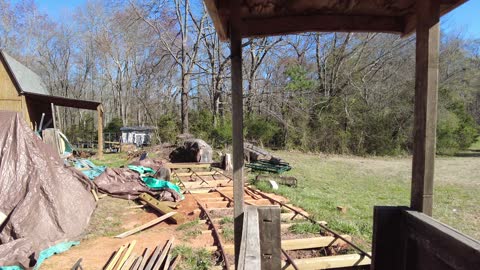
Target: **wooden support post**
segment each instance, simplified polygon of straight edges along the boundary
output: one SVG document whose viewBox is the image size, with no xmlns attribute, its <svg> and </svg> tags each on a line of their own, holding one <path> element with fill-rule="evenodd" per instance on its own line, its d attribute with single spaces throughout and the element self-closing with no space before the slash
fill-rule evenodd
<svg viewBox="0 0 480 270">
<path fill-rule="evenodd" d="M 281 269 L 281 229 L 280 224 L 281 222 L 280 217 L 281 211 L 280 207 L 276 206 L 261 206 L 257 208 L 259 217 L 259 230 L 260 234 L 261 256 L 261 270 L 268 270 Z"/>
<path fill-rule="evenodd" d="M 230 3 L 230 9 L 231 19 L 230 23 L 231 69 L 232 100 L 233 150 L 233 171 L 234 193 L 234 232 L 235 254 L 235 266 L 238 266 L 240 250 L 240 245 L 242 237 L 243 216 L 244 208 L 244 199 L 243 158 L 244 154 L 243 145 L 243 98 L 242 75 L 242 37 L 240 29 L 240 12 L 241 0 L 232 0 Z"/>
<path fill-rule="evenodd" d="M 98 151 L 97 155 L 98 159 L 102 159 L 103 157 L 103 140 L 104 142 L 103 135 L 103 116 L 104 112 L 103 107 L 100 103 L 97 108 L 98 118 Z"/>
<path fill-rule="evenodd" d="M 51 112 L 53 122 L 54 132 L 54 141 L 57 152 L 61 157 L 62 152 L 61 154 L 60 148 L 59 141 L 58 142 L 59 138 L 57 131 L 57 127 L 56 120 L 55 106 L 52 102 L 51 105 Z"/>
<path fill-rule="evenodd" d="M 411 206 L 414 210 L 423 212 L 428 215 L 432 215 L 433 193 L 434 163 L 436 148 L 436 133 L 437 111 L 438 89 L 439 65 L 439 20 L 440 16 L 439 5 L 439 1 L 435 0 L 424 0 L 422 1 L 416 1 L 416 16 L 417 23 L 416 27 L 417 31 L 416 44 L 416 73 L 415 96 L 415 113 L 414 132 L 413 155 L 412 183 L 411 194 Z"/>
</svg>

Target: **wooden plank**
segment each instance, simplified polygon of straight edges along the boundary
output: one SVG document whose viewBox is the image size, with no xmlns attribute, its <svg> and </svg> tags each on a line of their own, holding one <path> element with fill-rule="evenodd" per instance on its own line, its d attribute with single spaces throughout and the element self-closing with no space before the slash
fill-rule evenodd
<svg viewBox="0 0 480 270">
<path fill-rule="evenodd" d="M 123 265 L 130 255 L 131 254 L 134 247 L 136 243 L 136 240 L 133 240 L 129 245 L 124 254 L 117 264 L 114 269 L 120 270 Z"/>
<path fill-rule="evenodd" d="M 368 257 L 356 254 L 351 254 L 347 255 L 342 255 L 319 257 L 303 259 L 296 259 L 295 262 L 299 269 L 306 270 L 329 269 L 339 268 L 343 268 L 357 266 L 361 266 L 370 265 L 371 261 Z M 294 270 L 293 266 L 291 265 L 285 267 L 286 262 L 283 262 L 281 269 Z"/>
<path fill-rule="evenodd" d="M 155 263 L 162 249 L 160 243 L 155 249 L 152 255 L 151 255 L 147 265 L 142 269 L 147 270 L 152 270 Z"/>
<path fill-rule="evenodd" d="M 146 248 L 144 252 L 142 260 L 139 267 L 137 268 L 141 270 L 145 269 L 145 266 L 148 260 L 148 258 L 152 256 L 152 254 L 150 254 L 149 250 L 151 249 L 147 248 Z"/>
<path fill-rule="evenodd" d="M 346 242 L 340 239 L 336 238 L 332 236 L 326 236 L 322 237 L 316 237 L 299 239 L 281 240 L 281 247 L 285 250 L 293 250 L 312 249 L 331 246 L 335 246 L 341 244 L 345 244 Z M 341 235 L 349 241 L 351 241 L 351 236 L 347 235 Z"/>
<path fill-rule="evenodd" d="M 240 249 L 238 265 L 237 269 L 244 270 L 257 269 L 261 269 L 261 261 L 260 236 L 259 223 L 260 221 L 258 212 L 257 207 L 253 206 L 246 206 L 245 209 L 243 223 L 243 232 L 241 245 Z"/>
<path fill-rule="evenodd" d="M 133 264 L 135 260 L 137 257 L 135 253 L 132 253 L 125 262 L 123 266 L 119 269 L 122 270 L 129 270 Z"/>
<path fill-rule="evenodd" d="M 173 236 L 172 238 L 168 240 L 163 249 L 160 256 L 159 257 L 153 268 L 153 270 L 155 270 L 159 269 L 170 251 L 171 246 L 172 247 L 174 239 L 175 239 Z"/>
<path fill-rule="evenodd" d="M 164 265 L 163 270 L 168 270 L 169 267 L 171 262 L 172 256 L 172 255 L 173 254 L 169 253 L 166 258 L 165 261 Z"/>
<path fill-rule="evenodd" d="M 102 159 L 103 157 L 103 145 L 104 141 L 103 134 L 103 118 L 104 110 L 103 112 L 103 107 L 100 103 L 97 108 L 98 119 L 97 120 L 97 127 L 98 125 L 97 133 L 98 139 L 97 137 L 98 143 L 98 145 L 97 158 Z"/>
<path fill-rule="evenodd" d="M 297 16 L 281 16 L 266 18 L 254 18 L 244 19 L 242 23 L 242 37 L 260 37 L 277 35 L 292 34 L 307 32 L 378 32 L 400 34 L 404 32 L 404 23 L 403 16 L 367 16 L 345 15 L 301 15 Z"/>
<path fill-rule="evenodd" d="M 166 162 L 165 167 L 172 169 L 185 169 L 202 168 L 209 168 L 211 167 L 211 163 L 167 163 Z"/>
<path fill-rule="evenodd" d="M 342 239 L 335 239 L 335 237 L 329 236 L 325 236 L 323 237 L 318 237 L 295 239 L 281 240 L 281 248 L 287 251 L 296 250 L 313 249 L 334 246 L 345 243 Z M 224 246 L 225 253 L 234 254 L 234 245 L 230 244 Z M 219 248 L 216 246 L 209 246 L 204 249 L 213 252 Z M 344 236 L 347 240 L 351 241 L 351 236 L 347 235 L 342 235 L 343 238 Z"/>
<path fill-rule="evenodd" d="M 157 200 L 150 195 L 146 193 L 142 193 L 139 197 L 141 200 L 145 202 L 151 207 L 162 214 L 162 215 L 167 214 L 173 212 L 171 208 L 168 205 L 161 202 Z M 182 224 L 185 220 L 184 214 L 178 213 L 177 214 L 169 217 L 169 221 L 170 220 L 176 224 Z"/>
<path fill-rule="evenodd" d="M 439 46 L 440 42 L 439 21 L 440 14 L 439 9 L 439 2 L 436 0 L 427 0 L 423 1 L 417 1 L 416 11 L 417 25 L 416 52 L 416 69 L 415 102 L 414 132 L 413 153 L 412 185 L 411 192 L 411 207 L 415 210 L 432 215 L 433 191 L 434 165 L 436 146 L 436 134 L 437 112 L 439 67 Z"/>
<path fill-rule="evenodd" d="M 176 214 L 178 213 L 176 212 L 170 212 L 144 224 L 135 228 L 125 232 L 114 237 L 117 238 L 124 238 L 141 231 L 145 229 L 155 225 L 167 219 Z"/>
<path fill-rule="evenodd" d="M 179 255 L 178 255 L 174 258 L 172 263 L 171 264 L 169 268 L 169 270 L 175 270 L 176 267 L 181 260 L 182 256 L 180 253 Z"/>
<path fill-rule="evenodd" d="M 132 270 L 139 270 L 140 268 L 140 266 L 143 260 L 143 256 L 139 256 L 136 260 L 131 269 Z"/>
<path fill-rule="evenodd" d="M 232 111 L 232 126 L 233 164 L 234 200 L 235 200 L 234 209 L 234 231 L 235 253 L 235 265 L 238 266 L 240 247 L 242 236 L 244 201 L 244 182 L 243 171 L 244 153 L 243 122 L 243 104 L 242 51 L 242 39 L 240 11 L 241 9 L 241 0 L 231 0 L 229 8 L 231 17 L 230 24 L 230 40 L 231 62 Z"/>
<path fill-rule="evenodd" d="M 122 245 L 115 254 L 114 256 L 105 268 L 105 270 L 112 270 L 120 258 L 120 257 L 125 249 L 127 247 L 124 245 Z"/>
</svg>

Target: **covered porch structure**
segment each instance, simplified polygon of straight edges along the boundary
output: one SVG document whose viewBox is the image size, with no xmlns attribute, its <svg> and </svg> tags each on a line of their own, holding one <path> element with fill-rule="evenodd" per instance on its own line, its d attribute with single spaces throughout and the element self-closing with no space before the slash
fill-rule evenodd
<svg viewBox="0 0 480 270">
<path fill-rule="evenodd" d="M 242 67 L 242 38 L 250 38 L 310 32 L 376 32 L 396 34 L 404 36 L 416 33 L 416 81 L 415 85 L 413 161 L 410 208 L 376 212 L 373 261 L 373 268 L 378 269 L 475 269 L 463 267 L 480 267 L 480 250 L 478 242 L 467 240 L 447 229 L 443 230 L 436 224 L 430 224 L 433 204 L 434 163 L 435 157 L 439 66 L 440 18 L 467 0 L 382 0 L 378 1 L 340 0 L 298 0 L 294 1 L 274 0 L 204 0 L 221 41 L 230 41 L 231 55 L 232 114 L 233 120 L 233 159 L 235 238 L 235 261 L 238 266 L 239 258 L 244 210 L 243 191 L 244 186 L 243 163 L 243 108 Z M 378 248 L 380 233 L 393 222 L 393 218 L 411 225 L 400 238 Z M 433 240 L 434 246 L 426 247 L 430 240 L 418 237 L 421 226 L 426 232 L 430 229 L 442 231 L 429 237 L 449 239 L 445 247 Z M 448 248 L 459 247 L 458 242 L 467 243 L 459 248 L 463 251 L 454 254 L 457 264 L 448 264 L 448 256 L 440 258 L 440 254 L 446 255 Z M 393 247 L 399 242 L 411 244 L 401 245 L 404 253 Z M 426 261 L 442 262 L 433 264 L 439 268 L 430 268 Z M 397 254 L 395 258 L 402 262 L 387 260 L 393 253 Z M 470 260 L 465 259 L 467 253 Z"/>
</svg>

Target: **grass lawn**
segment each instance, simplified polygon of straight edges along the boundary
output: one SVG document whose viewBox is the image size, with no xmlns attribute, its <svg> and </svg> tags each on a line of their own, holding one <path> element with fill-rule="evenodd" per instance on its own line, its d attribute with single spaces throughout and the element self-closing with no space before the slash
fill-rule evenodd
<svg viewBox="0 0 480 270">
<path fill-rule="evenodd" d="M 300 206 L 313 215 L 316 220 L 325 220 L 335 230 L 352 235 L 359 244 L 368 248 L 371 242 L 374 205 L 409 205 L 410 194 L 411 158 L 369 158 L 338 156 L 329 156 L 281 151 L 275 153 L 289 162 L 294 168 L 285 175 L 295 176 L 298 180 L 298 188 L 292 188 L 282 186 L 275 192 L 289 198 L 293 204 Z M 441 157 L 436 160 L 434 200 L 434 210 L 433 217 L 475 238 L 480 240 L 480 157 Z M 343 214 L 337 210 L 337 206 L 347 207 L 347 212 Z"/>
</svg>

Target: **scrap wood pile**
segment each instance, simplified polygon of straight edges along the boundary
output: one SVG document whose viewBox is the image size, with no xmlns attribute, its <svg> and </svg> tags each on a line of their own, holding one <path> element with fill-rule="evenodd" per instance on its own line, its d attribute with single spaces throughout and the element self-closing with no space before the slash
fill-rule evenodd
<svg viewBox="0 0 480 270">
<path fill-rule="evenodd" d="M 112 256 L 104 268 L 106 270 L 121 270 L 125 269 L 132 270 L 160 270 L 175 269 L 181 258 L 181 255 L 173 256 L 172 252 L 174 245 L 174 239 L 173 237 L 164 244 L 160 244 L 152 251 L 148 248 L 145 249 L 142 254 L 137 254 L 133 251 L 136 244 L 135 240 L 126 245 L 122 245 Z"/>
<path fill-rule="evenodd" d="M 256 146 L 250 143 L 244 143 L 244 154 L 248 162 L 245 166 L 255 171 L 261 171 L 275 173 L 279 174 L 287 171 L 291 170 L 290 164 L 277 157 L 274 156 L 266 150 Z"/>
<path fill-rule="evenodd" d="M 10 269 L 29 268 L 39 264 L 44 258 L 45 250 L 56 251 L 67 249 L 79 239 L 88 225 L 96 204 L 92 195 L 93 184 L 85 177 L 74 169 L 65 167 L 54 149 L 44 143 L 28 126 L 20 114 L 12 112 L 0 112 L 0 121 L 2 128 L 0 132 L 0 188 L 1 192 L 0 201 L 0 230 L 0 266 L 14 266 Z"/>
</svg>

